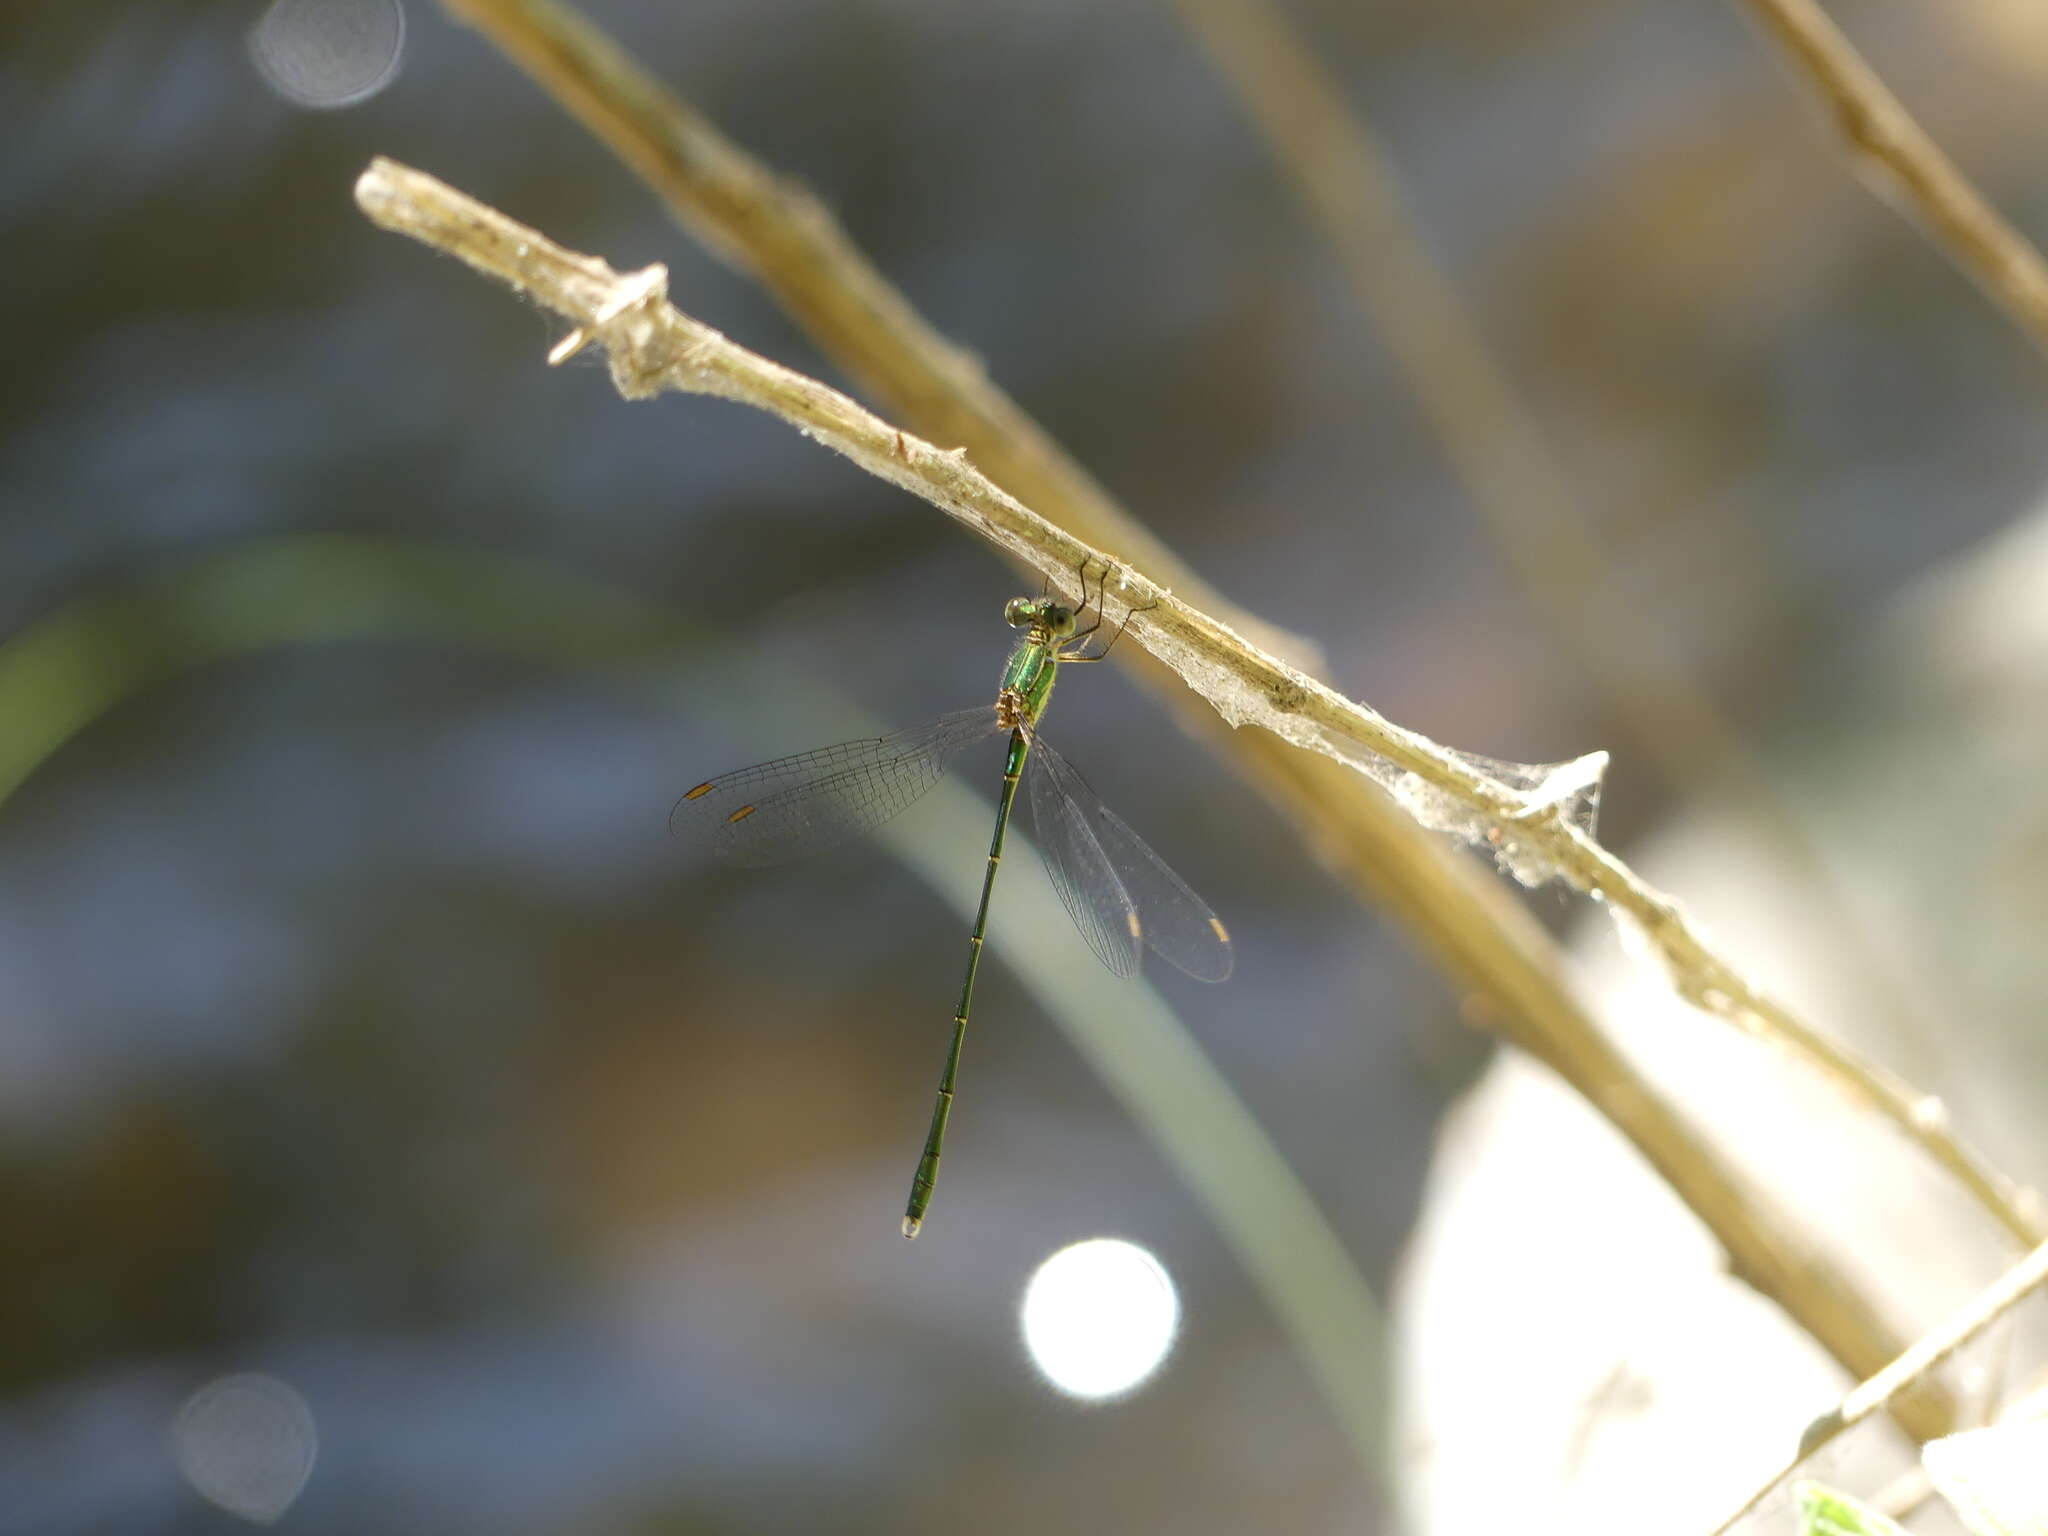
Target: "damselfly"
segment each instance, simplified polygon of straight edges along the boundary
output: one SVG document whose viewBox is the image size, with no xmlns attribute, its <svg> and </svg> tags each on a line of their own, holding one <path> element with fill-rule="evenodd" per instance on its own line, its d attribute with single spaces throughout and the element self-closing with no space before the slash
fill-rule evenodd
<svg viewBox="0 0 2048 1536">
<path fill-rule="evenodd" d="M 1009 737 L 997 810 L 961 991 L 925 1145 L 914 1177 L 901 1230 L 915 1238 L 930 1206 L 951 1108 L 992 893 L 1016 789 L 1031 763 L 1030 796 L 1039 845 L 1056 892 L 1092 951 L 1118 977 L 1133 976 L 1147 947 L 1198 980 L 1223 981 L 1232 969 L 1231 939 L 1218 917 L 1121 819 L 1104 807 L 1076 770 L 1039 735 L 1038 727 L 1062 664 L 1101 661 L 1109 648 L 1087 648 L 1104 623 L 1099 589 L 1092 625 L 1078 627 L 1088 604 L 1085 574 L 1080 608 L 1045 598 L 1014 598 L 1003 610 L 1007 623 L 1026 632 L 1007 660 L 994 704 L 951 714 L 894 734 L 796 754 L 706 780 L 683 794 L 671 815 L 671 830 L 702 839 L 716 856 L 739 865 L 767 865 L 813 854 L 890 820 L 937 783 L 956 752 L 1002 733 Z"/>
</svg>

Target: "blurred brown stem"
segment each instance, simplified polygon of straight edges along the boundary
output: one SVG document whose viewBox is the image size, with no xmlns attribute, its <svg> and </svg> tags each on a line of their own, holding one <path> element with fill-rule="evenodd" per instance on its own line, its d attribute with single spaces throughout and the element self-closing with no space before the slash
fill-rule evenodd
<svg viewBox="0 0 2048 1536">
<path fill-rule="evenodd" d="M 1671 785 L 1729 801 L 1753 831 L 1752 844 L 1804 887 L 1814 905 L 1837 915 L 1828 935 L 1840 952 L 1837 970 L 1870 1014 L 1890 1018 L 1901 1033 L 1925 1035 L 1925 1024 L 1912 1015 L 1893 962 L 1848 915 L 1852 910 L 1807 830 L 1738 730 L 1680 668 L 1658 661 L 1659 642 L 1616 575 L 1601 531 L 1440 265 L 1408 203 L 1394 158 L 1278 8 L 1264 0 L 1176 0 L 1177 8 L 1333 247 L 1357 298 L 1423 409 L 1490 537 L 1543 619 Z"/>
<path fill-rule="evenodd" d="M 1811 88 L 1832 117 L 1855 169 L 1866 181 L 1920 225 L 1941 252 L 2004 308 L 2009 318 L 2040 347 L 2048 348 L 2048 270 L 2039 251 L 2001 216 L 1909 114 L 1815 0 L 1742 0 L 1792 68 Z"/>
<path fill-rule="evenodd" d="M 921 434 L 942 445 L 966 445 L 990 477 L 1093 543 L 1112 548 L 1267 649 L 1314 667 L 1320 661 L 1309 643 L 1234 607 L 1129 515 L 1023 411 L 989 380 L 979 360 L 939 335 L 866 259 L 808 189 L 772 171 L 729 140 L 705 117 L 646 73 L 605 35 L 572 9 L 546 0 L 442 0 L 445 9 L 485 34 L 648 184 L 686 231 L 712 252 L 758 281 L 839 367 Z"/>
</svg>

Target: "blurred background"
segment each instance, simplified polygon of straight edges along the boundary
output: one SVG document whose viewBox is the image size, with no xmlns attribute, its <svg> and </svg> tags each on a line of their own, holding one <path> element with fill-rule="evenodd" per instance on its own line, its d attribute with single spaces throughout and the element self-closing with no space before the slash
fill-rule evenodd
<svg viewBox="0 0 2048 1536">
<path fill-rule="evenodd" d="M 373 153 L 399 157 L 620 268 L 664 261 L 678 304 L 771 358 L 836 377 L 754 286 L 706 259 L 632 177 L 481 39 L 429 4 L 355 5 L 308 50 L 251 48 L 262 6 L 154 2 L 8 9 L 1 23 L 0 687 L 12 687 L 0 842 L 0 1532 L 203 1532 L 273 1517 L 302 1532 L 1373 1531 L 1387 1505 L 1242 1257 L 1004 961 L 1035 908 L 1000 887 L 943 1188 L 915 1246 L 896 1235 L 965 947 L 952 898 L 870 844 L 767 873 L 719 868 L 664 830 L 676 794 L 719 769 L 851 735 L 815 697 L 895 726 L 988 699 L 1008 641 L 1000 604 L 1027 583 L 941 517 L 748 410 L 700 400 L 622 404 L 599 369 L 542 367 L 558 328 L 465 271 L 367 225 L 349 191 Z M 1950 592 L 1936 637 L 2039 624 L 2039 582 L 1953 577 L 2029 525 L 2048 465 L 2042 356 L 1836 160 L 1819 120 L 1733 6 L 1300 0 L 1281 6 L 1397 166 L 1430 249 L 1543 435 L 1603 558 L 1566 566 L 1566 606 L 1615 612 L 1632 654 L 1683 673 L 1759 754 L 1794 818 L 1817 811 L 1905 892 L 1879 942 L 2012 1073 L 2038 1031 L 2039 742 L 2018 731 L 2041 668 L 1918 673 L 1898 615 Z M 1498 539 L 1331 250 L 1172 4 L 591 0 L 587 13 L 742 144 L 816 190 L 888 275 L 1164 539 L 1244 606 L 1322 646 L 1335 686 L 1457 748 L 1531 762 L 1614 748 L 1603 827 L 1630 854 L 1726 787 L 1616 705 Z M 1382 1294 L 1417 1213 L 1439 1120 L 1490 1050 L 1397 932 L 1349 899 L 1279 817 L 1108 666 L 1068 681 L 1048 734 L 1231 925 L 1239 964 L 1227 986 L 1151 980 L 1280 1151 L 1366 1284 Z M 2048 231 L 2038 128 L 2048 24 L 2027 0 L 1839 8 L 1880 71 L 2016 224 Z M 1047 1254 L 1104 1233 L 1145 1246 L 1179 1291 L 1179 1336 L 1161 1372 L 1116 1402 L 1080 1404 L 1047 1385 L 1021 1343 L 1018 1298 Z M 1943 686 L 1968 703 L 1931 739 L 1898 731 Z M 1969 1052 L 1924 1032 L 1904 1071 L 1962 1072 Z M 1729 909 L 1766 846 L 1722 847 Z M 1972 1128 L 2026 1178 L 2026 1139 L 1998 1122 Z M 991 753 L 959 776 L 987 804 L 1000 771 Z M 961 890 L 980 877 L 979 831 L 954 850 Z"/>
</svg>

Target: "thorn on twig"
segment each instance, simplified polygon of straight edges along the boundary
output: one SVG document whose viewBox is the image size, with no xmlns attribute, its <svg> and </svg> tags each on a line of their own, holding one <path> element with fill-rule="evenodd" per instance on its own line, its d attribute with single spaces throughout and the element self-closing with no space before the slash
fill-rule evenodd
<svg viewBox="0 0 2048 1536">
<path fill-rule="evenodd" d="M 558 366 L 572 358 L 599 337 L 599 333 L 629 311 L 666 301 L 667 270 L 663 264 L 655 263 L 637 272 L 622 276 L 612 295 L 591 321 L 572 330 L 549 352 L 547 360 L 550 366 Z"/>
</svg>

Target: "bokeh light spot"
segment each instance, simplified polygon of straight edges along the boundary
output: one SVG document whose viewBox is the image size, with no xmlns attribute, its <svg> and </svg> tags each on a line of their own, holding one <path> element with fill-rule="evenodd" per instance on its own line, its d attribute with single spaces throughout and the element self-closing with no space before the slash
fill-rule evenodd
<svg viewBox="0 0 2048 1536">
<path fill-rule="evenodd" d="M 1020 1311 L 1025 1346 L 1034 1363 L 1053 1385 L 1075 1397 L 1097 1399 L 1123 1394 L 1138 1386 L 1158 1368 L 1172 1347 L 1179 1319 L 1179 1300 L 1164 1267 L 1146 1250 L 1118 1239 L 1096 1238 L 1058 1250 L 1041 1264 L 1026 1287 Z"/>
<path fill-rule="evenodd" d="M 356 104 L 384 89 L 397 75 L 404 45 L 405 23 L 401 0 L 273 0 L 249 34 L 251 55 L 261 75 L 279 94 L 299 105 L 322 110 Z"/>
<path fill-rule="evenodd" d="M 196 1391 L 178 1411 L 171 1428 L 172 1449 L 178 1468 L 198 1493 L 219 1507 L 249 1521 L 267 1524 L 279 1518 L 302 1491 L 314 1465 L 317 1443 L 313 1414 L 302 1396 L 285 1382 L 256 1373 L 222 1377 Z"/>
</svg>

